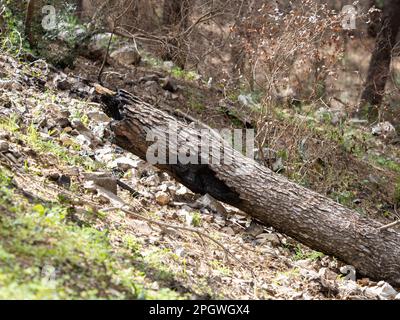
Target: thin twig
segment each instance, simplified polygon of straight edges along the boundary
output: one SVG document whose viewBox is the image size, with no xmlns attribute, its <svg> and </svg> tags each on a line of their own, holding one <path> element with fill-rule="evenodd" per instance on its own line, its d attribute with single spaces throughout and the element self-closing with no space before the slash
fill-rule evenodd
<svg viewBox="0 0 400 320">
<path fill-rule="evenodd" d="M 380 231 L 386 230 L 390 228 L 399 224 L 400 224 L 400 219 L 396 221 L 389 224 L 383 226 L 377 229 Z M 394 211 L 396 216 L 398 217 L 397 207 L 395 204 Z"/>
<path fill-rule="evenodd" d="M 103 61 L 97 77 L 99 83 L 102 84 L 101 78 L 105 65 L 107 61 L 107 59 L 109 52 L 111 44 L 115 29 L 115 27 L 114 27 L 111 33 L 107 48 L 107 49 L 105 53 Z"/>
<path fill-rule="evenodd" d="M 396 221 L 391 223 L 383 226 L 377 229 L 380 231 L 386 230 L 390 228 L 399 224 L 400 224 L 400 220 L 398 220 Z"/>
<path fill-rule="evenodd" d="M 174 225 L 153 220 L 142 215 L 133 212 L 127 209 L 123 206 L 118 209 L 124 212 L 141 220 L 143 220 L 151 224 L 157 225 L 163 229 L 173 228 L 171 229 L 181 230 L 194 233 L 198 235 L 201 239 L 203 238 L 207 238 L 218 246 L 222 248 L 227 255 L 232 257 L 232 258 L 246 269 L 248 269 L 252 274 L 254 278 L 255 276 L 254 271 L 248 266 L 243 262 L 241 261 L 233 254 L 222 244 L 217 240 L 203 232 L 199 230 L 194 228 Z M 111 208 L 106 211 L 110 211 L 118 208 Z"/>
</svg>

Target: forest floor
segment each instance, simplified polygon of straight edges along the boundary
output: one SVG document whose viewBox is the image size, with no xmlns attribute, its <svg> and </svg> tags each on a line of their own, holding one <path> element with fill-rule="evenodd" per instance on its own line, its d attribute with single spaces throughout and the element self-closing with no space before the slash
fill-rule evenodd
<svg viewBox="0 0 400 320">
<path fill-rule="evenodd" d="M 49 67 L 44 60 L 29 64 L 5 55 L 0 55 L 0 175 L 0 298 L 23 299 L 247 299 L 394 299 L 400 295 L 388 283 L 356 274 L 356 281 L 350 280 L 339 270 L 346 265 L 334 258 L 312 250 L 288 237 L 260 224 L 244 213 L 211 199 L 194 194 L 166 174 L 110 143 L 108 125 L 111 120 L 102 111 L 94 96 L 92 83 L 96 82 L 99 63 L 79 57 L 73 69 L 60 72 Z M 400 188 L 400 153 L 399 142 L 390 130 L 371 131 L 370 127 L 345 117 L 339 112 L 317 106 L 281 106 L 268 113 L 268 146 L 274 154 L 264 162 L 272 168 L 279 162 L 278 172 L 297 182 L 383 223 L 389 223 L 399 218 L 395 206 Z M 125 89 L 162 109 L 187 114 L 217 128 L 226 127 L 239 128 L 251 126 L 258 114 L 237 101 L 242 92 L 230 92 L 216 85 L 211 87 L 193 72 L 170 68 L 148 55 L 138 67 L 111 64 L 106 67 L 103 77 L 105 87 Z M 163 88 L 164 80 L 176 86 L 174 94 Z"/>
</svg>

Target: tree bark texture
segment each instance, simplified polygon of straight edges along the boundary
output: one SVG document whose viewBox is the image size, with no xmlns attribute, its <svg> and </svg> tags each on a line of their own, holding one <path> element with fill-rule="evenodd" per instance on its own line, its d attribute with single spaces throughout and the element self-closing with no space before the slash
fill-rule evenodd
<svg viewBox="0 0 400 320">
<path fill-rule="evenodd" d="M 361 107 L 367 105 L 368 116 L 371 120 L 375 120 L 378 115 L 378 110 L 375 106 L 379 106 L 382 102 L 386 83 L 390 73 L 390 66 L 392 58 L 392 51 L 396 43 L 397 36 L 400 29 L 400 1 L 396 0 L 387 0 L 384 5 L 381 28 L 377 36 L 375 47 L 371 58 L 366 83 L 361 98 Z"/>
<path fill-rule="evenodd" d="M 198 158 L 205 157 L 199 152 L 199 143 L 189 141 L 198 141 L 207 134 L 217 142 L 212 143 L 209 150 L 210 156 L 223 150 L 229 159 L 226 163 L 194 164 L 184 164 L 180 162 L 173 164 L 160 164 L 156 166 L 172 175 L 177 180 L 194 192 L 202 194 L 207 193 L 221 201 L 237 207 L 267 226 L 271 226 L 283 233 L 316 250 L 335 257 L 354 266 L 359 274 L 375 279 L 384 279 L 396 286 L 400 286 L 400 234 L 392 229 L 378 230 L 381 224 L 339 204 L 329 198 L 301 186 L 276 173 L 241 154 L 219 140 L 221 136 L 212 132 L 199 134 L 199 130 L 193 129 L 193 123 L 189 124 L 134 97 L 121 92 L 114 96 L 102 96 L 105 112 L 116 120 L 112 121 L 110 126 L 114 136 L 114 142 L 119 146 L 146 160 L 146 154 L 150 146 L 154 145 L 154 141 L 146 141 L 147 133 L 151 132 L 168 151 L 180 149 L 183 145 L 193 152 L 197 152 Z M 160 142 L 171 124 L 177 127 L 178 142 L 170 138 L 164 142 Z M 174 157 L 167 154 L 168 161 Z"/>
<path fill-rule="evenodd" d="M 32 28 L 36 4 L 36 0 L 29 0 L 27 6 L 25 20 L 25 29 L 24 31 L 28 41 L 31 47 L 35 47 L 35 39 L 34 34 Z"/>
</svg>

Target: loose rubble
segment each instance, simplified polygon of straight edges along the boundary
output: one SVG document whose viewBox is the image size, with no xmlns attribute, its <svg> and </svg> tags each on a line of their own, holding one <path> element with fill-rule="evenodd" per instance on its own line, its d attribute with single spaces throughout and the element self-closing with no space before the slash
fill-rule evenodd
<svg viewBox="0 0 400 320">
<path fill-rule="evenodd" d="M 7 101 L 8 95 L 12 102 L 20 107 L 12 111 L 21 117 L 21 126 L 33 123 L 40 138 L 52 144 L 61 146 L 67 150 L 68 157 L 79 157 L 85 159 L 89 164 L 70 166 L 62 166 L 49 154 L 44 160 L 49 167 L 44 175 L 48 182 L 70 191 L 77 184 L 100 208 L 105 208 L 111 204 L 121 208 L 121 203 L 129 203 L 144 215 L 172 226 L 161 230 L 145 222 L 125 215 L 109 214 L 109 219 L 116 223 L 129 225 L 134 235 L 143 240 L 143 245 L 153 249 L 161 244 L 168 248 L 180 259 L 185 259 L 187 272 L 195 277 L 204 277 L 228 288 L 220 292 L 231 298 L 314 299 L 363 299 L 400 300 L 400 293 L 386 282 L 373 282 L 368 279 L 349 280 L 339 272 L 344 265 L 331 257 L 319 255 L 275 230 L 263 226 L 247 215 L 221 203 L 209 195 L 196 195 L 164 173 L 135 156 L 111 144 L 107 136 L 107 126 L 110 119 L 92 102 L 87 102 L 74 98 L 73 88 L 76 81 L 69 76 L 60 73 L 48 79 L 48 87 L 56 89 L 51 99 L 39 90 L 35 90 L 26 84 L 25 90 L 15 91 L 11 94 L 3 91 L 17 85 L 23 86 L 17 79 L 12 81 L 0 81 L 0 99 Z M 8 160 L 22 167 L 24 162 L 40 162 L 36 151 L 19 145 L 9 133 L 0 131 L 0 154 L 6 154 Z M 193 227 L 213 237 L 249 268 L 239 264 L 217 246 L 204 245 L 197 235 L 183 233 L 173 227 L 177 225 Z M 172 78 L 150 75 L 145 79 L 138 80 L 158 86 L 175 93 L 178 89 Z M 135 56 L 133 48 L 124 48 L 117 52 L 113 52 L 110 56 L 124 64 L 130 65 L 140 63 L 140 57 Z M 270 163 L 274 171 L 284 170 L 284 163 L 273 150 L 264 150 L 264 160 Z M 372 129 L 373 134 L 391 134 L 392 130 L 388 123 Z M 122 188 L 119 180 L 140 194 L 139 199 L 133 199 L 132 194 Z M 0 116 L 6 117 L 11 115 L 7 103 L 0 105 Z M 248 96 L 239 96 L 239 101 L 244 105 L 253 105 Z M 97 37 L 94 41 L 103 41 L 108 35 Z M 90 97 L 91 88 L 81 91 Z M 14 71 L 18 66 L 11 62 L 10 70 Z M 34 98 L 29 107 L 25 107 L 29 98 Z M 260 292 L 258 296 L 253 295 L 255 291 Z M 36 101 L 44 101 L 40 106 Z M 251 275 L 254 271 L 256 278 Z"/>
</svg>

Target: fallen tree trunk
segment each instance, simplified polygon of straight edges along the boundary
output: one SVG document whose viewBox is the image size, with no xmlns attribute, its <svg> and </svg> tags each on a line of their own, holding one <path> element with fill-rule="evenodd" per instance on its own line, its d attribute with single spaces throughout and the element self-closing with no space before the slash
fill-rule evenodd
<svg viewBox="0 0 400 320">
<path fill-rule="evenodd" d="M 381 224 L 343 206 L 328 198 L 294 183 L 234 150 L 229 145 L 214 142 L 222 137 L 211 132 L 200 132 L 181 120 L 134 97 L 121 94 L 114 96 L 102 95 L 105 111 L 115 119 L 110 125 L 117 145 L 148 161 L 147 155 L 154 146 L 154 141 L 148 141 L 149 133 L 157 139 L 158 149 L 166 148 L 166 163 L 155 165 L 162 170 L 166 171 L 194 192 L 202 194 L 208 193 L 218 200 L 237 207 L 267 226 L 271 226 L 285 234 L 316 250 L 335 257 L 355 267 L 358 273 L 376 279 L 383 279 L 396 286 L 400 286 L 400 234 L 391 228 L 379 230 Z M 213 141 L 209 152 L 213 155 L 223 150 L 229 159 L 223 163 L 198 164 L 178 162 L 173 164 L 176 151 L 184 148 L 186 153 L 195 151 L 200 162 L 205 155 L 199 153 L 199 140 L 206 135 Z M 166 134 L 172 125 L 177 128 L 178 142 Z"/>
</svg>

